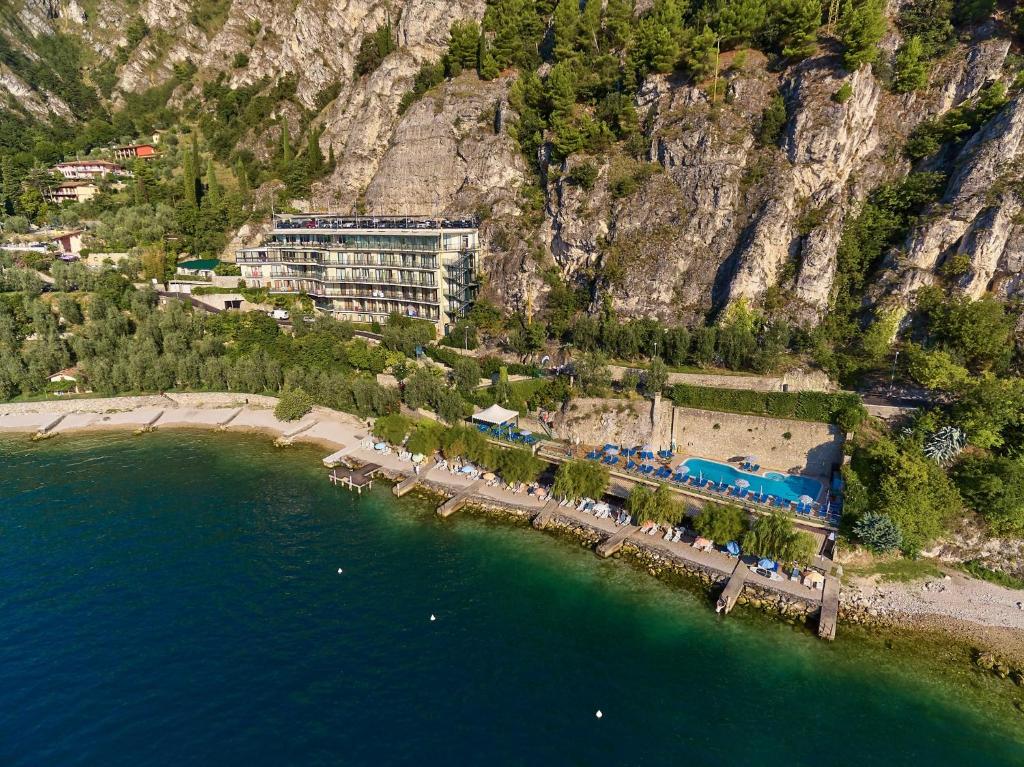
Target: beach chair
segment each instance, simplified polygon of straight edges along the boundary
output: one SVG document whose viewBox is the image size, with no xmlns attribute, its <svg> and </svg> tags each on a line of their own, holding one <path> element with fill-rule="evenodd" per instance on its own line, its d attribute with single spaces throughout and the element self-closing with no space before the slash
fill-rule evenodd
<svg viewBox="0 0 1024 767">
<path fill-rule="evenodd" d="M 617 456 L 611 456 L 609 461 L 608 462 L 609 465 L 616 465 L 619 461 L 619 457 Z"/>
</svg>

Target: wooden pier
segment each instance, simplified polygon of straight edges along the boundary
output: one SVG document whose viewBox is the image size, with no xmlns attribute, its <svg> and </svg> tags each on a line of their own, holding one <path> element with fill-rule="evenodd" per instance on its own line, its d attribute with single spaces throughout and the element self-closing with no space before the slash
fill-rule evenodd
<svg viewBox="0 0 1024 767">
<path fill-rule="evenodd" d="M 482 483 L 482 480 L 477 480 L 437 508 L 437 514 L 445 519 L 455 513 L 468 503 L 479 487 Z"/>
<path fill-rule="evenodd" d="M 819 637 L 830 641 L 835 639 L 838 620 L 838 614 L 840 583 L 838 578 L 830 575 L 825 579 L 819 622 L 818 633 Z"/>
<path fill-rule="evenodd" d="M 333 484 L 346 486 L 351 490 L 356 490 L 360 495 L 363 489 L 372 488 L 373 476 L 381 469 L 380 465 L 370 463 L 354 469 L 346 468 L 334 468 L 329 473 L 329 479 Z"/>
<path fill-rule="evenodd" d="M 639 526 L 633 525 L 626 525 L 598 545 L 595 550 L 598 556 L 605 558 L 609 557 L 619 551 L 627 538 L 631 535 L 639 530 Z"/>
<path fill-rule="evenodd" d="M 716 612 L 728 614 L 735 605 L 744 587 L 748 570 L 742 559 L 738 559 L 731 575 L 724 589 L 717 602 L 716 608 Z"/>
</svg>

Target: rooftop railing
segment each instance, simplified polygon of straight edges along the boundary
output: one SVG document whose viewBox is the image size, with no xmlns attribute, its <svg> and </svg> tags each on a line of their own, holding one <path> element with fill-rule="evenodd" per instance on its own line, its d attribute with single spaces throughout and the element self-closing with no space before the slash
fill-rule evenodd
<svg viewBox="0 0 1024 767">
<path fill-rule="evenodd" d="M 275 216 L 273 221 L 275 229 L 321 229 L 330 230 L 365 229 L 477 229 L 480 222 L 474 217 L 449 218 L 406 216 L 345 216 L 326 214 L 312 214 L 293 216 Z"/>
</svg>

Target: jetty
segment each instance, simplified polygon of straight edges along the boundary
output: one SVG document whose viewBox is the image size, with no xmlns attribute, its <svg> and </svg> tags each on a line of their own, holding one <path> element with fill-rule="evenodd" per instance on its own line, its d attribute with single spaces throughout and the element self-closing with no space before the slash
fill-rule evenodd
<svg viewBox="0 0 1024 767">
<path fill-rule="evenodd" d="M 824 586 L 818 631 L 819 637 L 830 641 L 835 639 L 838 620 L 840 582 L 837 577 L 830 575 L 826 577 Z"/>
<path fill-rule="evenodd" d="M 477 480 L 437 508 L 437 514 L 445 519 L 455 513 L 469 503 L 476 492 L 482 483 L 482 480 Z"/>
<path fill-rule="evenodd" d="M 551 522 L 559 508 L 557 500 L 551 499 L 545 505 L 535 516 L 532 521 L 532 525 L 535 529 L 542 530 Z"/>
<path fill-rule="evenodd" d="M 609 557 L 616 553 L 621 549 L 627 538 L 640 529 L 637 525 L 626 525 L 606 539 L 601 543 L 597 545 L 596 550 L 597 555 L 603 558 Z"/>
<path fill-rule="evenodd" d="M 737 560 L 736 564 L 716 605 L 716 612 L 727 614 L 732 610 L 744 588 L 748 571 L 741 558 Z"/>
<path fill-rule="evenodd" d="M 414 468 L 414 472 L 393 486 L 392 491 L 396 497 L 402 497 L 417 487 L 420 483 L 421 477 L 424 477 L 436 463 L 432 460 L 425 463 L 420 467 L 418 473 Z"/>
<path fill-rule="evenodd" d="M 357 468 L 335 468 L 330 471 L 328 477 L 332 484 L 344 486 L 351 490 L 356 490 L 360 495 L 363 489 L 372 488 L 373 477 L 382 469 L 379 464 L 369 463 Z"/>
</svg>

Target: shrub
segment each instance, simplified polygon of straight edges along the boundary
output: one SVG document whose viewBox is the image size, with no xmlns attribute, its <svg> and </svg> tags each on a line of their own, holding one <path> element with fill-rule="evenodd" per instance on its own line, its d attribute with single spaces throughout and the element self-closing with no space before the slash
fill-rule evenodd
<svg viewBox="0 0 1024 767">
<path fill-rule="evenodd" d="M 584 162 L 575 166 L 567 173 L 565 178 L 568 182 L 577 186 L 586 191 L 590 191 L 593 187 L 596 181 L 598 174 L 598 170 L 594 164 L 589 162 Z"/>
<path fill-rule="evenodd" d="M 853 532 L 866 547 L 878 553 L 883 553 L 899 548 L 902 542 L 902 538 L 899 529 L 890 516 L 884 513 L 872 512 L 867 512 L 853 525 Z"/>
<path fill-rule="evenodd" d="M 781 140 L 788 117 L 785 103 L 781 95 L 776 94 L 763 111 L 756 137 L 758 144 L 762 146 L 777 146 Z"/>
<path fill-rule="evenodd" d="M 311 397 L 301 388 L 293 388 L 284 390 L 274 411 L 275 417 L 279 420 L 287 422 L 298 420 L 311 411 L 313 404 Z"/>
<path fill-rule="evenodd" d="M 843 104 L 851 98 L 853 94 L 853 90 L 852 85 L 848 82 L 844 82 L 837 91 L 833 93 L 832 98 L 836 103 Z"/>
<path fill-rule="evenodd" d="M 724 389 L 677 384 L 672 387 L 671 394 L 674 403 L 678 406 L 718 411 L 792 418 L 836 424 L 849 432 L 858 425 L 867 414 L 857 395 L 849 393 L 803 392 L 759 392 L 750 390 Z"/>
</svg>

